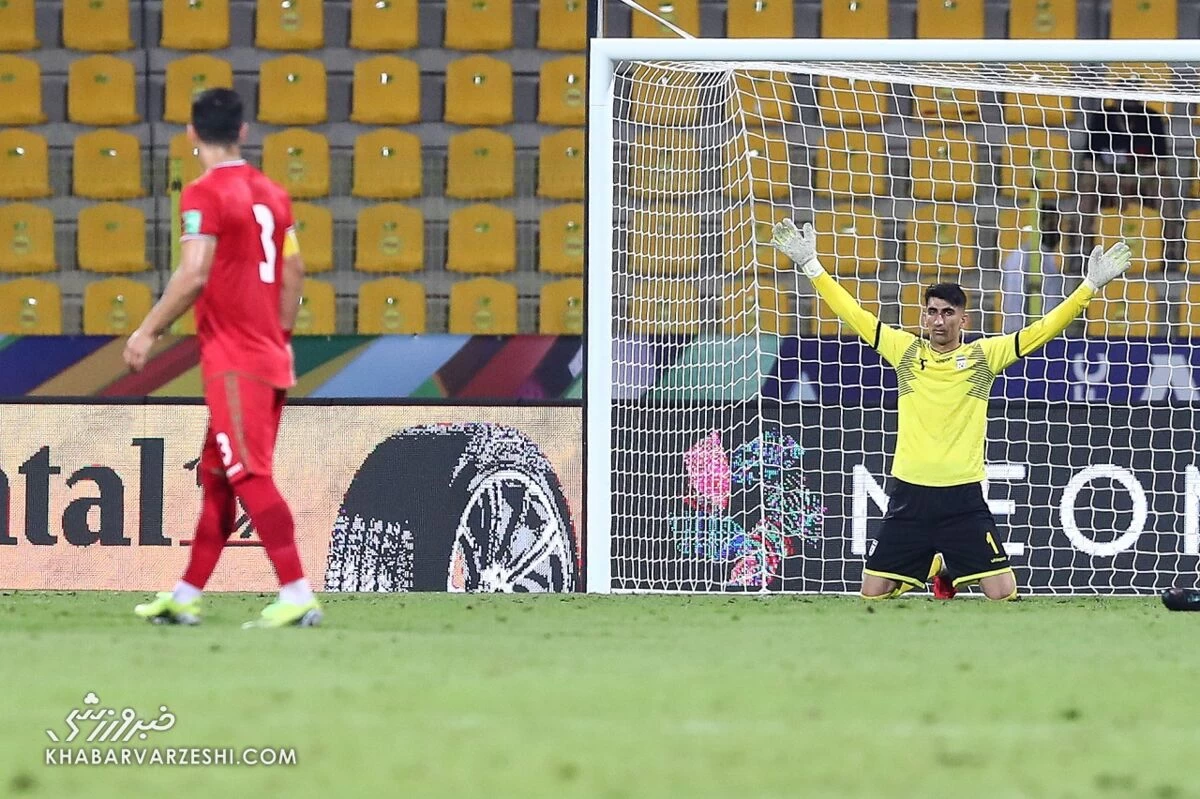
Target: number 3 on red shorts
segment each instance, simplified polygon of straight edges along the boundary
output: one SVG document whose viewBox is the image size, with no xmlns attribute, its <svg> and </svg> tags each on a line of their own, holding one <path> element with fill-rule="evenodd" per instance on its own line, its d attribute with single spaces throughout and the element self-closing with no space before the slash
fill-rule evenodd
<svg viewBox="0 0 1200 799">
<path fill-rule="evenodd" d="M 226 468 L 232 466 L 233 456 L 230 440 L 227 434 L 219 431 L 215 436 L 215 439 L 219 448 L 222 462 Z"/>
</svg>

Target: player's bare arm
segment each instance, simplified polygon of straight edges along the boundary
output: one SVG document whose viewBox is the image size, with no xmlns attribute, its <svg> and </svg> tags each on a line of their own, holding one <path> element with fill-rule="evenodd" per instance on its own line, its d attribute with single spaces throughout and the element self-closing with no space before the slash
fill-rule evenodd
<svg viewBox="0 0 1200 799">
<path fill-rule="evenodd" d="M 294 231 L 289 230 L 284 240 L 284 257 L 281 282 L 281 297 L 280 320 L 283 330 L 290 333 L 293 329 L 302 292 L 305 269 Z"/>
<path fill-rule="evenodd" d="M 206 284 L 211 270 L 216 244 L 216 238 L 206 236 L 191 238 L 183 241 L 180 265 L 169 281 L 162 296 L 128 340 L 124 352 L 124 361 L 132 371 L 139 371 L 144 367 L 153 344 L 166 330 L 194 304 Z"/>
</svg>

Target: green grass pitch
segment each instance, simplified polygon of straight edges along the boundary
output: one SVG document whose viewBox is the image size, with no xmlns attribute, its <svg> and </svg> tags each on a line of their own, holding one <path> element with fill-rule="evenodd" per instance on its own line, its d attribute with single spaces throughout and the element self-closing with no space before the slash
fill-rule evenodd
<svg viewBox="0 0 1200 799">
<path fill-rule="evenodd" d="M 0 596 L 0 796 L 89 797 L 392 797 L 721 797 L 1044 797 L 1182 799 L 1200 795 L 1200 614 L 1170 614 L 1154 599 L 1034 599 L 1006 605 L 913 598 L 871 605 L 853 598 L 773 597 L 339 595 L 326 598 L 327 626 L 312 630 L 246 631 L 237 628 L 268 600 L 245 595 L 211 596 L 206 624 L 194 629 L 156 627 L 134 619 L 131 594 L 3 592 Z M 46 728 L 65 730 L 64 718 L 90 690 L 112 707 L 132 706 L 148 717 L 166 703 L 178 721 L 144 746 L 296 747 L 295 767 L 45 766 Z"/>
</svg>

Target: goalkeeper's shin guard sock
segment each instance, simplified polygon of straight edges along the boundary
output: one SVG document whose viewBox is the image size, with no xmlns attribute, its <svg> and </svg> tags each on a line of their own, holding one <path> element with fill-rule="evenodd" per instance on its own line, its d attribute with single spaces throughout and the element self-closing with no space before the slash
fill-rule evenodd
<svg viewBox="0 0 1200 799">
<path fill-rule="evenodd" d="M 236 501 L 232 488 L 223 475 L 202 471 L 200 478 L 203 493 L 202 508 L 190 550 L 189 561 L 180 585 L 176 587 L 175 600 L 184 603 L 194 601 L 205 586 L 215 568 L 227 540 L 233 531 L 236 518 Z"/>
<path fill-rule="evenodd" d="M 246 509 L 273 566 L 281 585 L 287 585 L 303 579 L 304 575 L 294 536 L 294 521 L 291 511 L 269 475 L 252 475 L 234 486 L 237 494 Z"/>
</svg>

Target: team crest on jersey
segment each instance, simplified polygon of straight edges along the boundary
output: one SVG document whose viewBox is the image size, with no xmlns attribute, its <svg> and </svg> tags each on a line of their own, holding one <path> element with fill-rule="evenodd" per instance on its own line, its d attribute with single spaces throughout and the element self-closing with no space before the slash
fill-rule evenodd
<svg viewBox="0 0 1200 799">
<path fill-rule="evenodd" d="M 197 235 L 200 233 L 202 224 L 202 212 L 197 210 L 184 211 L 182 217 L 184 235 Z"/>
<path fill-rule="evenodd" d="M 968 364 L 966 355 L 959 355 L 956 359 L 956 369 L 961 370 L 966 369 Z"/>
</svg>

